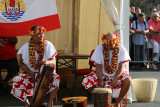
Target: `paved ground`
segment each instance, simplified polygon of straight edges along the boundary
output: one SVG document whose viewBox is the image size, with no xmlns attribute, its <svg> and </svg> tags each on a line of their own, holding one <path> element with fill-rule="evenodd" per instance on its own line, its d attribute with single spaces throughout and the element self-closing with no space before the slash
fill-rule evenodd
<svg viewBox="0 0 160 107">
<path fill-rule="evenodd" d="M 158 79 L 157 89 L 156 92 L 155 97 L 153 102 L 133 102 L 133 103 L 128 105 L 128 107 L 160 107 L 160 89 L 159 91 L 160 87 L 159 89 L 160 85 L 160 81 L 159 83 L 160 79 L 160 72 L 158 71 L 142 71 L 144 72 L 139 71 L 135 72 L 131 71 L 130 74 L 134 80 L 134 78 L 154 78 Z"/>
<path fill-rule="evenodd" d="M 141 71 L 138 71 L 130 70 L 130 74 L 134 80 L 134 78 L 154 78 L 158 79 L 158 82 L 156 94 L 153 102 L 139 102 L 133 101 L 132 104 L 128 104 L 128 106 L 126 107 L 160 107 L 160 91 L 159 89 L 160 85 L 159 80 L 160 82 L 160 71 L 143 71 L 145 70 Z M 23 107 L 23 103 L 9 94 L 5 95 L 0 95 L 0 107 L 19 107 L 19 106 Z M 63 97 L 69 96 L 69 94 L 71 91 L 71 89 L 64 89 L 58 92 L 58 94 L 59 96 L 66 95 L 64 96 Z M 78 91 L 78 93 L 82 93 L 84 94 L 80 96 L 87 95 L 86 91 L 84 89 L 80 89 L 76 91 Z M 59 107 L 63 106 L 61 104 L 61 99 L 62 97 L 59 97 L 58 100 L 58 104 L 54 107 Z M 88 107 L 93 107 L 93 103 L 92 100 L 89 100 L 89 104 Z M 47 100 L 47 98 L 44 99 Z"/>
</svg>

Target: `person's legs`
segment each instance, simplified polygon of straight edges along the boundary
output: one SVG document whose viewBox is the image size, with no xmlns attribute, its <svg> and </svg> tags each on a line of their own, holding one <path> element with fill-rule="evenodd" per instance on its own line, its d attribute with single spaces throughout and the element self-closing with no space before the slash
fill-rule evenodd
<svg viewBox="0 0 160 107">
<path fill-rule="evenodd" d="M 49 98 L 48 102 L 47 107 L 52 107 L 53 105 L 53 101 L 54 97 L 57 93 L 58 89 L 59 89 L 60 77 L 58 74 L 54 73 L 53 74 L 50 85 L 49 86 L 49 91 L 47 92 L 50 92 Z M 54 87 L 54 91 L 53 89 Z"/>
<path fill-rule="evenodd" d="M 148 58 L 149 56 L 149 61 L 151 61 L 152 60 L 153 48 L 149 48 L 149 54 Z"/>
<path fill-rule="evenodd" d="M 159 51 L 158 50 L 158 44 L 155 40 L 151 39 L 153 40 L 149 40 L 149 41 L 153 48 L 153 60 L 154 62 L 152 66 L 153 66 L 153 69 L 157 69 L 157 56 Z"/>
<path fill-rule="evenodd" d="M 33 88 L 34 81 L 29 74 L 28 74 L 24 72 L 23 72 L 19 74 L 15 77 L 14 76 L 13 83 L 11 93 L 12 95 L 13 93 L 13 96 L 21 100 L 22 101 L 24 101 L 24 105 L 25 107 L 29 107 L 30 101 L 31 101 L 30 97 L 31 98 L 30 96 L 32 96 L 33 90 L 34 86 Z"/>
<path fill-rule="evenodd" d="M 130 45 L 129 49 L 131 60 L 134 61 L 134 45 L 132 41 L 132 36 L 134 35 L 130 35 L 130 43 L 129 41 Z M 130 62 L 130 66 L 133 66 L 135 64 L 131 63 Z"/>
<path fill-rule="evenodd" d="M 147 42 L 147 50 L 148 48 L 147 53 L 147 60 L 150 61 L 152 60 L 153 47 L 150 43 L 151 42 Z"/>
<path fill-rule="evenodd" d="M 58 89 L 58 87 L 54 89 L 54 90 L 50 92 L 49 99 L 47 106 L 48 107 L 53 107 L 53 101 L 54 97 L 57 93 Z"/>
<path fill-rule="evenodd" d="M 128 91 L 130 87 L 131 83 L 131 79 L 129 78 L 127 78 L 123 81 L 120 93 L 116 101 L 115 106 L 116 107 L 120 107 L 120 102 L 121 102 Z"/>
<path fill-rule="evenodd" d="M 2 88 L 4 88 L 8 87 L 7 83 L 3 80 L 1 73 L 1 70 L 6 67 L 3 65 L 5 65 L 5 61 L 3 60 L 2 60 L 0 62 L 0 84 Z"/>
<path fill-rule="evenodd" d="M 5 67 L 8 71 L 8 73 L 5 79 L 3 80 L 6 82 L 7 82 L 16 75 L 17 75 L 18 71 L 19 73 L 19 68 L 17 59 L 15 58 L 7 61 L 6 62 Z"/>
<path fill-rule="evenodd" d="M 24 107 L 29 107 L 30 103 L 28 99 L 28 97 L 24 102 Z"/>
<path fill-rule="evenodd" d="M 143 64 L 145 51 L 144 45 L 141 45 L 140 48 L 140 61 L 141 61 L 143 62 L 140 64 L 142 68 L 144 66 L 144 62 Z"/>
<path fill-rule="evenodd" d="M 0 73 L 0 87 L 3 91 L 4 90 L 8 89 L 8 84 L 4 81 L 2 77 L 1 72 Z"/>
<path fill-rule="evenodd" d="M 135 54 L 135 61 L 140 61 L 140 45 L 135 45 L 135 51 L 136 49 Z M 136 62 L 135 67 L 136 70 L 140 70 L 140 63 Z"/>
</svg>

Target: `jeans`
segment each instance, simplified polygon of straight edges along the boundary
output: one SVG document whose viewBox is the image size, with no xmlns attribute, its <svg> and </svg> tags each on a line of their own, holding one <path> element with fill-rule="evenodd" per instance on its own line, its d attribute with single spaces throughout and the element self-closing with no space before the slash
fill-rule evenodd
<svg viewBox="0 0 160 107">
<path fill-rule="evenodd" d="M 135 52 L 134 50 L 135 57 L 134 60 L 137 61 L 144 61 L 144 45 L 135 45 L 134 48 Z M 141 64 L 143 63 L 137 63 L 134 65 L 139 66 L 143 65 Z"/>
</svg>

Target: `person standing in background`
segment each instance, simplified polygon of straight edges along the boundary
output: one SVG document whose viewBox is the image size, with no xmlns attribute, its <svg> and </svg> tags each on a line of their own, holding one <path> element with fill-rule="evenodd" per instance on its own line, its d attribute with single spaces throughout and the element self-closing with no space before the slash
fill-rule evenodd
<svg viewBox="0 0 160 107">
<path fill-rule="evenodd" d="M 147 19 L 148 22 L 151 18 L 152 13 L 158 10 L 156 8 L 155 6 L 152 6 L 152 8 L 150 8 L 150 15 Z"/>
<path fill-rule="evenodd" d="M 136 7 L 132 6 L 130 8 L 130 18 L 131 24 L 135 19 L 136 17 L 135 8 Z"/>
<path fill-rule="evenodd" d="M 152 45 L 153 49 L 153 59 L 154 63 L 152 65 L 153 69 L 155 69 L 156 71 L 157 67 L 157 62 L 159 59 L 159 54 L 158 56 L 159 51 L 160 37 L 159 39 L 160 31 L 160 25 L 159 12 L 157 11 L 155 12 L 153 12 L 151 16 L 152 18 L 148 21 L 149 31 L 152 33 L 156 33 L 158 34 L 150 35 L 149 38 L 149 43 Z"/>
<path fill-rule="evenodd" d="M 18 41 L 17 37 L 0 37 L 0 51 L 1 49 L 0 56 L 0 85 L 2 90 L 3 88 L 3 91 L 8 91 L 9 93 L 9 86 L 7 82 L 16 75 L 17 75 L 18 71 L 19 73 L 19 69 L 18 62 L 16 56 L 16 45 Z M 7 72 L 8 72 L 6 77 L 3 79 L 1 74 L 1 70 L 5 68 L 6 70 L 7 68 Z"/>
<path fill-rule="evenodd" d="M 143 13 L 139 13 L 138 15 L 138 19 L 134 21 L 133 20 L 132 28 L 135 32 L 135 33 L 132 38 L 132 41 L 134 45 L 134 50 L 137 50 L 135 51 L 134 52 L 135 57 L 134 60 L 137 61 L 144 61 L 144 53 L 145 37 L 146 35 L 149 31 L 147 22 L 145 20 L 145 14 Z M 136 63 L 135 68 L 135 70 L 141 70 L 141 68 L 142 64 L 140 63 Z"/>
</svg>

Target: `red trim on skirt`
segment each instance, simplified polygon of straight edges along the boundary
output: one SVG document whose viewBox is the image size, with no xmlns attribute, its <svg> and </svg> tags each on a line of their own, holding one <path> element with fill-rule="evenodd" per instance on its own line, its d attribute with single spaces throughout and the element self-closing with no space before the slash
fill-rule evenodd
<svg viewBox="0 0 160 107">
<path fill-rule="evenodd" d="M 14 78 L 13 80 L 13 84 L 11 92 L 14 96 L 22 101 L 26 101 L 24 100 L 28 97 L 26 96 L 31 96 L 33 95 L 34 83 L 34 82 L 30 75 L 24 72 L 22 73 L 21 73 Z M 53 73 L 50 85 L 49 85 L 47 93 L 51 92 L 52 91 L 57 87 L 59 87 L 60 77 L 58 74 L 54 73 Z"/>
<path fill-rule="evenodd" d="M 86 76 L 83 80 L 82 85 L 84 85 L 85 89 L 91 88 L 92 87 L 98 84 L 99 82 L 98 78 L 95 72 L 92 72 Z M 114 87 L 110 86 L 111 89 L 118 89 L 122 87 L 122 85 L 123 81 L 127 78 L 131 78 L 129 74 L 128 75 L 127 71 L 124 71 L 120 77 L 119 77 L 117 81 L 117 85 Z M 113 80 L 113 76 L 103 76 L 103 78 L 106 86 L 107 85 L 111 85 L 111 83 Z"/>
</svg>

